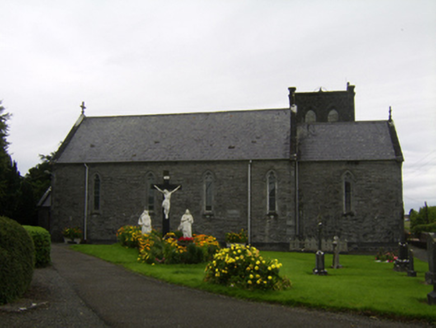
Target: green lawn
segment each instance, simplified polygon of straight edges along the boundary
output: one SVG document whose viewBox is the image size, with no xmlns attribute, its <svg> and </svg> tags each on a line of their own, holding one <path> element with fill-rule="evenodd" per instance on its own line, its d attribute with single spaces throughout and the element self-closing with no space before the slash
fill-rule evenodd
<svg viewBox="0 0 436 328">
<path fill-rule="evenodd" d="M 136 249 L 127 249 L 117 244 L 113 245 L 73 245 L 72 249 L 85 253 L 122 266 L 135 272 L 173 283 L 240 298 L 290 305 L 294 305 L 333 310 L 358 312 L 395 318 L 422 319 L 432 322 L 436 322 L 436 306 L 427 305 L 427 295 L 433 287 L 424 284 L 424 276 L 428 269 L 428 264 L 415 258 L 415 269 L 418 277 L 408 277 L 406 273 L 394 272 L 392 263 L 379 263 L 374 261 L 374 256 L 354 255 L 341 255 L 340 259 L 343 269 L 327 269 L 332 262 L 332 255 L 327 254 L 325 260 L 328 276 L 318 276 L 311 274 L 315 264 L 315 254 L 279 252 L 262 252 L 263 256 L 273 259 L 277 258 L 283 265 L 279 273 L 290 278 L 293 286 L 289 290 L 277 292 L 252 291 L 240 290 L 234 288 L 214 285 L 203 282 L 205 264 L 189 265 L 150 265 L 137 262 L 138 253 Z"/>
</svg>

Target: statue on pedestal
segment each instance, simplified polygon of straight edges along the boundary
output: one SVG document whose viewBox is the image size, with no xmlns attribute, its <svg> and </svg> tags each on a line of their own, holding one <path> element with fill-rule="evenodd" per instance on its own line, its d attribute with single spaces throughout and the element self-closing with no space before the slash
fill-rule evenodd
<svg viewBox="0 0 436 328">
<path fill-rule="evenodd" d="M 193 217 L 188 209 L 187 209 L 184 215 L 182 216 L 180 226 L 179 224 L 178 230 L 181 230 L 183 233 L 183 237 L 193 238 L 192 237 L 192 225 L 194 221 Z"/>
<path fill-rule="evenodd" d="M 152 229 L 151 224 L 151 219 L 148 210 L 144 210 L 144 211 L 141 215 L 138 221 L 138 226 L 139 224 L 142 228 L 142 234 L 147 234 L 151 233 Z"/>
</svg>

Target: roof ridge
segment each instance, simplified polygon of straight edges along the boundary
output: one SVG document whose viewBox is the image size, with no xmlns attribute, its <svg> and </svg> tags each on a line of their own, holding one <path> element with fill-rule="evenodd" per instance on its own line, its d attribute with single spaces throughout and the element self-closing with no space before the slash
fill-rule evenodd
<svg viewBox="0 0 436 328">
<path fill-rule="evenodd" d="M 162 113 L 142 114 L 138 114 L 116 115 L 92 116 L 86 116 L 87 119 L 92 118 L 118 118 L 129 117 L 127 118 L 134 117 L 142 117 L 165 116 L 173 116 L 196 115 L 203 115 L 201 114 L 213 115 L 233 113 L 248 113 L 252 112 L 273 111 L 280 111 L 289 110 L 289 108 L 271 108 L 269 109 L 260 109 L 238 110 L 229 110 L 205 112 L 194 112 L 172 113 Z"/>
</svg>

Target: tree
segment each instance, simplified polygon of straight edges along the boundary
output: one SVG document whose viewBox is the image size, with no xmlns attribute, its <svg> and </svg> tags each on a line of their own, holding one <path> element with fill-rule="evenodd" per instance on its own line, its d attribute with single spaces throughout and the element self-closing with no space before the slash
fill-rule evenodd
<svg viewBox="0 0 436 328">
<path fill-rule="evenodd" d="M 7 122 L 10 118 L 12 114 L 6 113 L 1 101 L 0 102 L 0 215 L 6 216 L 13 219 L 17 219 L 17 215 L 18 203 L 20 195 L 20 189 L 22 177 L 20 175 L 17 168 L 17 164 L 8 153 L 8 146 L 9 144 L 7 140 L 8 132 L 8 126 Z"/>
<path fill-rule="evenodd" d="M 425 232 L 436 231 L 436 206 L 428 206 L 426 201 L 425 206 L 420 208 L 418 212 L 413 209 L 410 212 L 411 231 L 416 234 L 418 234 L 421 232 Z"/>
<path fill-rule="evenodd" d="M 49 155 L 40 155 L 41 162 L 34 167 L 30 168 L 24 179 L 29 184 L 33 191 L 37 203 L 51 185 L 51 161 L 54 155 L 54 152 Z"/>
</svg>

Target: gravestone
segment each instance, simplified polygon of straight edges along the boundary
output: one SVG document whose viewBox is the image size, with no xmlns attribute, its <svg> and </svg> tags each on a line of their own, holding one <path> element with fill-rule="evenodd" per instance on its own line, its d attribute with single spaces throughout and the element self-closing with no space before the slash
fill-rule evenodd
<svg viewBox="0 0 436 328">
<path fill-rule="evenodd" d="M 170 215 L 169 217 L 170 209 L 170 205 L 171 195 L 178 190 L 181 189 L 181 185 L 174 185 L 170 184 L 170 177 L 168 171 L 164 171 L 164 183 L 160 184 L 154 185 L 155 189 L 162 193 L 164 198 L 162 204 L 162 213 L 163 217 L 162 222 L 162 235 L 165 236 L 170 230 Z"/>
<path fill-rule="evenodd" d="M 316 266 L 313 270 L 313 274 L 318 275 L 327 275 L 327 271 L 325 269 L 325 260 L 324 253 L 321 249 L 322 243 L 322 222 L 319 222 L 318 227 L 318 250 L 316 253 Z"/>
<path fill-rule="evenodd" d="M 436 233 L 428 233 L 427 238 L 427 252 L 428 258 L 429 270 L 425 275 L 425 280 L 427 284 L 435 285 L 436 281 Z"/>
<path fill-rule="evenodd" d="M 409 256 L 408 246 L 407 242 L 406 242 L 404 233 L 402 231 L 401 238 L 401 239 L 399 243 L 399 255 L 397 259 L 395 260 L 394 265 L 394 271 L 403 272 L 409 271 L 408 270 L 409 265 L 409 261 L 408 254 Z"/>
<path fill-rule="evenodd" d="M 414 255 L 413 250 L 410 249 L 409 252 L 409 264 L 408 268 L 407 275 L 411 277 L 416 277 L 417 275 L 416 271 L 414 269 Z"/>
<path fill-rule="evenodd" d="M 339 261 L 339 255 L 340 251 L 339 242 L 339 238 L 338 236 L 334 236 L 332 244 L 333 250 L 333 261 L 332 268 L 335 269 L 342 268 L 342 266 Z"/>
<path fill-rule="evenodd" d="M 426 282 L 433 285 L 433 291 L 427 295 L 429 305 L 436 305 L 436 233 L 428 233 L 427 240 L 427 249 L 429 268 L 429 272 L 427 272 L 425 276 Z"/>
</svg>

